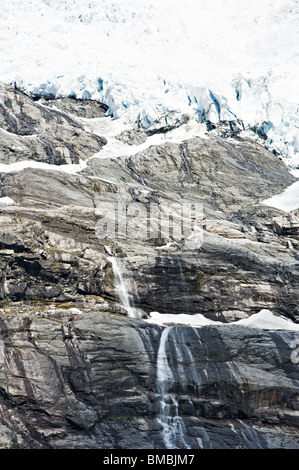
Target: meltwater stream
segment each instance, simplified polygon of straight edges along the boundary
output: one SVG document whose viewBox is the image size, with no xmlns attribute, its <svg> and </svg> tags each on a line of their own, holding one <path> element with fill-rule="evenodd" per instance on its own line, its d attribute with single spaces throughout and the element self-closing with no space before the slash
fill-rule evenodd
<svg viewBox="0 0 299 470">
<path fill-rule="evenodd" d="M 221 375 L 217 376 L 217 366 L 215 367 L 204 344 L 204 335 L 199 328 L 179 326 L 166 326 L 162 332 L 157 357 L 156 387 L 158 395 L 158 407 L 157 420 L 161 427 L 161 432 L 165 448 L 170 449 L 190 449 L 194 446 L 206 449 L 221 448 L 221 442 L 217 436 L 209 433 L 194 410 L 190 413 L 192 405 L 192 396 L 198 400 L 202 393 L 203 385 L 212 373 L 213 380 L 221 380 Z M 234 429 L 234 438 L 237 442 L 236 447 L 254 449 L 264 448 L 264 444 L 258 432 L 252 427 L 238 419 L 239 424 Z M 186 426 L 180 412 L 184 413 L 182 405 L 189 398 L 189 411 L 190 416 L 186 416 Z M 198 363 L 192 352 L 193 346 L 202 350 L 201 358 L 205 363 Z M 193 424 L 197 423 L 189 435 L 190 427 L 190 419 L 191 415 Z"/>
<path fill-rule="evenodd" d="M 186 431 L 183 419 L 179 416 L 179 400 L 174 390 L 187 393 L 187 388 L 191 386 L 198 391 L 200 387 L 200 377 L 194 366 L 194 360 L 191 351 L 184 340 L 184 336 L 183 329 L 172 327 L 166 327 L 163 331 L 161 336 L 157 359 L 157 391 L 159 395 L 158 420 L 162 427 L 162 435 L 166 449 L 186 449 L 191 448 L 186 439 Z"/>
<path fill-rule="evenodd" d="M 114 275 L 115 285 L 115 290 L 119 298 L 120 305 L 126 310 L 129 317 L 136 318 L 141 318 L 144 316 L 144 312 L 134 306 L 134 296 L 132 292 L 136 291 L 135 283 L 130 269 L 126 266 L 124 261 L 113 257 L 106 258 L 111 262 Z"/>
<path fill-rule="evenodd" d="M 185 427 L 182 419 L 179 415 L 178 408 L 178 401 L 176 395 L 171 390 L 175 380 L 174 374 L 169 362 L 166 349 L 168 338 L 171 328 L 165 328 L 161 337 L 157 360 L 157 390 L 159 394 L 159 402 L 158 421 L 162 426 L 162 435 L 166 448 L 171 449 L 180 448 L 189 448 L 185 440 Z"/>
</svg>

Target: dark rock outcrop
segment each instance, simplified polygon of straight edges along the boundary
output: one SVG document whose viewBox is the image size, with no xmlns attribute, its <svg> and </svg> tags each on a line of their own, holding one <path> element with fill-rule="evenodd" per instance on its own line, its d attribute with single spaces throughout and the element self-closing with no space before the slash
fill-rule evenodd
<svg viewBox="0 0 299 470">
<path fill-rule="evenodd" d="M 0 435 L 1 447 L 12 446 L 26 448 L 165 448 L 160 425 L 157 419 L 160 398 L 157 385 L 157 358 L 162 328 L 145 322 L 92 311 L 81 313 L 78 309 L 32 308 L 23 314 L 21 306 L 14 305 L 0 315 L 1 342 Z M 299 448 L 297 428 L 299 416 L 298 388 L 299 380 L 298 365 L 291 361 L 291 344 L 295 337 L 294 332 L 264 332 L 260 330 L 233 326 L 229 327 L 204 327 L 196 329 L 188 327 L 171 327 L 166 354 L 174 372 L 173 386 L 168 392 L 177 395 L 179 415 L 184 423 L 186 444 L 193 448 L 269 448 L 282 447 Z"/>
</svg>

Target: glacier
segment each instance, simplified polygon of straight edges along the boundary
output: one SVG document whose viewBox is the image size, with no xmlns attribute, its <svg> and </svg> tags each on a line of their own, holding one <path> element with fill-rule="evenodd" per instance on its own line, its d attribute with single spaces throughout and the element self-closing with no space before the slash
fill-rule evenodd
<svg viewBox="0 0 299 470">
<path fill-rule="evenodd" d="M 299 136 L 299 0 L 252 0 L 246 3 L 235 0 L 215 0 L 211 3 L 204 0 L 150 0 L 116 0 L 109 2 L 102 0 L 32 0 L 28 1 L 2 0 L 1 5 L 0 32 L 0 57 L 1 63 L 0 80 L 15 84 L 34 96 L 54 97 L 73 96 L 79 99 L 99 100 L 109 107 L 107 114 L 127 125 L 138 120 L 147 129 L 160 118 L 173 111 L 186 114 L 200 122 L 242 121 L 246 128 L 263 136 L 265 147 L 282 155 L 291 168 L 298 168 Z"/>
</svg>

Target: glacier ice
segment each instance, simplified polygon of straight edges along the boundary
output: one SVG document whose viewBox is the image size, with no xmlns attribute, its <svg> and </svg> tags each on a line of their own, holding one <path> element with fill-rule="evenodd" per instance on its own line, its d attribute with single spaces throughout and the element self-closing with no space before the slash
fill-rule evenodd
<svg viewBox="0 0 299 470">
<path fill-rule="evenodd" d="M 0 31 L 0 57 L 1 63 L 0 80 L 10 83 L 15 82 L 30 93 L 47 97 L 71 95 L 80 98 L 100 100 L 109 107 L 108 114 L 129 123 L 139 118 L 143 127 L 149 127 L 164 114 L 175 111 L 215 123 L 219 121 L 242 120 L 246 128 L 259 130 L 264 136 L 266 145 L 285 156 L 293 167 L 298 166 L 299 139 L 298 135 L 299 121 L 299 6 L 297 0 L 239 2 L 239 0 L 216 0 L 209 2 L 202 0 L 150 0 L 116 0 L 112 2 L 84 0 L 42 0 L 20 1 L 3 0 L 1 6 Z"/>
</svg>

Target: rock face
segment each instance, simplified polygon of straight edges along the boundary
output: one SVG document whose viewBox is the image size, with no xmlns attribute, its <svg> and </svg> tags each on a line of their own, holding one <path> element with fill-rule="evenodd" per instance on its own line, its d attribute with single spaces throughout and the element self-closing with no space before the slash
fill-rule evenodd
<svg viewBox="0 0 299 470">
<path fill-rule="evenodd" d="M 1 446 L 32 448 L 166 448 L 168 440 L 164 438 L 160 406 L 161 395 L 158 380 L 159 350 L 163 329 L 145 322 L 87 310 L 81 314 L 75 309 L 48 309 L 32 308 L 26 313 L 17 305 L 1 314 L 0 320 L 2 344 L 1 385 Z M 166 346 L 167 364 L 174 372 L 166 392 L 177 404 L 177 412 L 172 407 L 164 418 L 175 431 L 174 416 L 182 421 L 182 430 L 178 437 L 170 439 L 171 448 L 252 448 L 299 447 L 297 427 L 299 415 L 298 386 L 299 382 L 298 365 L 291 361 L 291 344 L 296 335 L 292 332 L 268 332 L 235 326 L 193 328 L 187 327 L 170 327 Z"/>
<path fill-rule="evenodd" d="M 64 108 L 69 112 L 79 108 L 68 102 L 63 106 L 64 102 L 60 100 L 57 109 L 32 100 L 17 89 L 13 91 L 5 85 L 0 85 L 1 100 L 0 109 L 1 145 L 0 150 L 2 158 L 2 163 L 13 163 L 28 159 L 58 165 L 69 163 L 79 163 L 80 159 L 84 160 L 101 149 L 106 140 L 84 131 L 82 126 L 76 119 L 74 115 L 65 113 Z M 99 114 L 105 114 L 102 106 L 97 106 Z"/>
<path fill-rule="evenodd" d="M 0 302 L 0 448 L 183 448 L 298 448 L 299 378 L 296 323 L 299 319 L 298 210 L 289 214 L 262 204 L 264 200 L 282 191 L 296 180 L 283 162 L 250 138 L 223 126 L 179 143 L 165 139 L 165 144 L 146 146 L 147 139 L 160 133 L 167 137 L 176 127 L 188 126 L 187 118 L 173 115 L 146 131 L 138 126 L 115 136 L 126 151 L 115 157 L 101 156 L 101 150 L 111 137 L 105 136 L 105 108 L 97 103 L 69 99 L 43 101 L 30 98 L 20 91 L 1 84 L 0 123 L 1 165 L 32 160 L 52 166 L 5 170 L 0 173 L 2 198 L 11 198 L 13 203 L 7 206 L 0 197 Z M 164 314 L 202 314 L 206 318 L 223 324 L 195 328 L 184 326 L 163 327 L 146 320 L 154 310 Z M 294 331 L 251 328 L 231 323 L 249 317 L 263 309 L 291 319 Z M 129 318 L 128 304 L 135 308 L 138 318 Z M 80 171 L 72 171 L 72 165 L 86 161 Z M 191 210 L 191 217 L 181 217 L 183 207 Z M 119 260 L 119 279 L 111 259 Z M 127 148 L 141 146 L 129 156 Z"/>
</svg>

